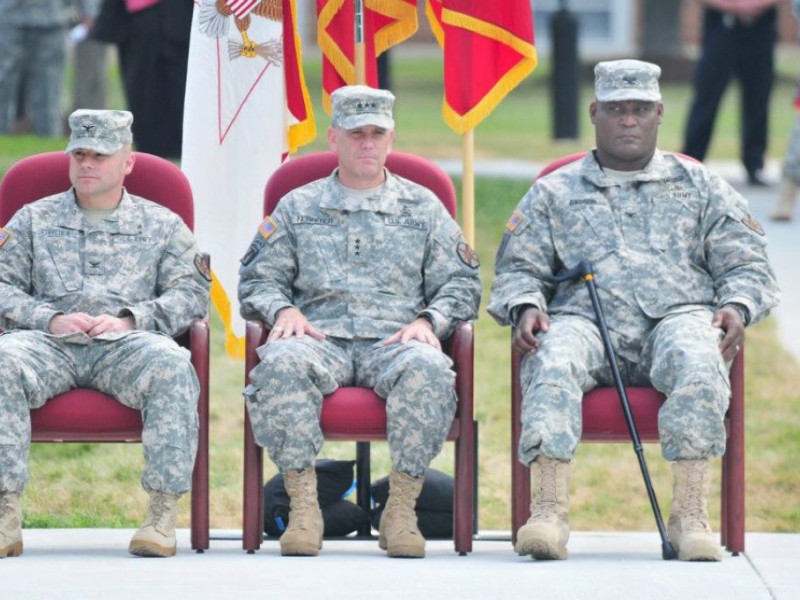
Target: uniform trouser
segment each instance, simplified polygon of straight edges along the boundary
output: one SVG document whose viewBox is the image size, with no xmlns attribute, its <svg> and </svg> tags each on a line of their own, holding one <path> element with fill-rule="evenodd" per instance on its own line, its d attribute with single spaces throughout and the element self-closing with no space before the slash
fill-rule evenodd
<svg viewBox="0 0 800 600">
<path fill-rule="evenodd" d="M 792 181 L 800 187 L 800 114 L 798 114 L 793 127 L 791 131 L 788 145 L 784 159 L 783 170 L 783 177 Z"/>
<path fill-rule="evenodd" d="M 384 346 L 382 341 L 316 340 L 306 336 L 270 342 L 258 349 L 260 362 L 250 373 L 252 383 L 245 390 L 246 405 L 257 443 L 267 449 L 270 457 L 282 472 L 304 469 L 312 465 L 323 444 L 320 420 L 323 397 L 346 385 L 372 388 L 386 402 L 389 451 L 395 470 L 417 477 L 423 475 L 426 468 L 441 450 L 454 417 L 456 405 L 452 362 L 445 354 L 429 345 L 415 341 Z"/>
<path fill-rule="evenodd" d="M 763 168 L 763 158 L 767 147 L 769 102 L 774 76 L 774 48 L 777 35 L 777 11 L 773 8 L 761 15 L 753 24 L 746 26 L 738 22 L 731 27 L 725 25 L 723 12 L 713 9 L 706 9 L 704 15 L 702 53 L 694 74 L 694 97 L 686 126 L 683 152 L 700 160 L 705 158 L 710 142 L 719 105 L 730 79 L 735 76 L 739 79 L 741 90 L 741 143 L 742 161 L 749 174 Z"/>
<path fill-rule="evenodd" d="M 115 341 L 95 340 L 86 345 L 62 343 L 38 331 L 13 331 L 0 336 L 0 428 L 0 491 L 22 492 L 28 478 L 28 458 L 31 435 L 30 409 L 41 407 L 51 397 L 77 387 L 92 388 L 114 396 L 123 404 L 141 411 L 143 422 L 142 442 L 145 462 L 142 484 L 146 491 L 163 491 L 180 495 L 189 490 L 197 445 L 199 384 L 187 351 L 169 337 L 149 332 L 133 332 Z"/>
<path fill-rule="evenodd" d="M 718 347 L 722 334 L 720 329 L 711 326 L 713 312 L 703 309 L 665 317 L 649 331 L 643 331 L 641 355 L 636 363 L 617 357 L 625 385 L 651 385 L 668 397 L 659 412 L 658 423 L 662 454 L 666 460 L 711 458 L 724 454 L 726 440 L 723 420 L 730 397 L 729 366 L 724 361 Z M 542 343 L 538 350 L 523 357 L 521 376 L 523 396 L 519 460 L 528 465 L 540 454 L 556 459 L 571 460 L 582 433 L 582 395 L 595 387 L 614 385 L 598 328 L 593 322 L 580 316 L 552 316 L 549 332 L 540 334 Z"/>
<path fill-rule="evenodd" d="M 20 86 L 24 83 L 25 112 L 30 119 L 33 132 L 38 135 L 59 136 L 63 134 L 64 126 L 61 103 L 66 59 L 66 27 L 25 27 L 0 24 L 0 133 L 10 133 L 18 113 L 17 102 L 20 96 Z"/>
</svg>

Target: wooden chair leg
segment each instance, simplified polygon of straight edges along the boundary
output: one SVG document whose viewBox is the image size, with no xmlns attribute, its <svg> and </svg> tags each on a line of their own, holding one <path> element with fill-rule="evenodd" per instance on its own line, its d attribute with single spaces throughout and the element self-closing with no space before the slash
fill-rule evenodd
<svg viewBox="0 0 800 600">
<path fill-rule="evenodd" d="M 244 471 L 243 494 L 243 549 L 249 553 L 253 553 L 260 548 L 263 537 L 264 520 L 263 509 L 263 450 L 256 444 L 249 418 L 245 409 Z"/>
<path fill-rule="evenodd" d="M 372 504 L 371 499 L 371 467 L 370 446 L 370 442 L 356 442 L 356 457 L 357 505 L 361 507 L 367 514 L 371 514 Z M 358 529 L 358 536 L 370 537 L 371 533 L 371 523 L 367 522 Z"/>
</svg>

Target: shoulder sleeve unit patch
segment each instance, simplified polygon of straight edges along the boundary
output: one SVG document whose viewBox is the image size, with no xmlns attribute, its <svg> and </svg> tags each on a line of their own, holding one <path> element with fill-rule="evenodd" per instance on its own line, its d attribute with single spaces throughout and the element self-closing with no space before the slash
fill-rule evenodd
<svg viewBox="0 0 800 600">
<path fill-rule="evenodd" d="M 765 231 L 759 222 L 751 215 L 747 215 L 746 217 L 742 218 L 741 222 L 746 226 L 761 236 L 765 235 Z"/>
<path fill-rule="evenodd" d="M 0 247 L 1 247 L 10 239 L 12 235 L 10 231 L 4 228 L 0 227 Z"/>
</svg>

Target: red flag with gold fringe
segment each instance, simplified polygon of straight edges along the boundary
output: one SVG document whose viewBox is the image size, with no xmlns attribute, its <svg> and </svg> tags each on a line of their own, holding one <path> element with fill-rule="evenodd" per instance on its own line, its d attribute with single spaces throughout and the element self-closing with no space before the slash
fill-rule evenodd
<svg viewBox="0 0 800 600">
<path fill-rule="evenodd" d="M 463 133 L 473 128 L 492 112 L 508 93 L 536 68 L 537 58 L 534 42 L 533 18 L 530 0 L 505 0 L 496 3 L 479 0 L 428 0 L 426 10 L 434 34 L 444 53 L 444 92 L 443 115 L 448 125 L 458 133 Z"/>
<path fill-rule="evenodd" d="M 330 94 L 339 87 L 356 83 L 355 58 L 355 17 L 353 0 L 317 0 L 318 32 L 318 43 L 323 55 L 322 72 L 323 94 L 323 106 L 330 113 Z M 364 83 L 373 87 L 378 87 L 378 80 L 376 58 L 386 50 L 410 37 L 417 29 L 416 0 L 364 0 L 364 11 L 365 79 Z"/>
</svg>

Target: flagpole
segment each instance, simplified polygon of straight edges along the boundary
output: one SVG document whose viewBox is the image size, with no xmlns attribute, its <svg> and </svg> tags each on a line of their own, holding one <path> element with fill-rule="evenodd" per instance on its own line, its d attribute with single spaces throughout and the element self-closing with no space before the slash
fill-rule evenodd
<svg viewBox="0 0 800 600">
<path fill-rule="evenodd" d="M 474 129 L 470 129 L 462 135 L 462 227 L 465 238 L 470 245 L 474 247 L 475 243 L 474 236 Z"/>
<path fill-rule="evenodd" d="M 363 0 L 354 0 L 354 10 L 355 52 L 354 60 L 355 66 L 355 84 L 366 84 L 366 51 L 364 39 L 364 9 Z"/>
</svg>

